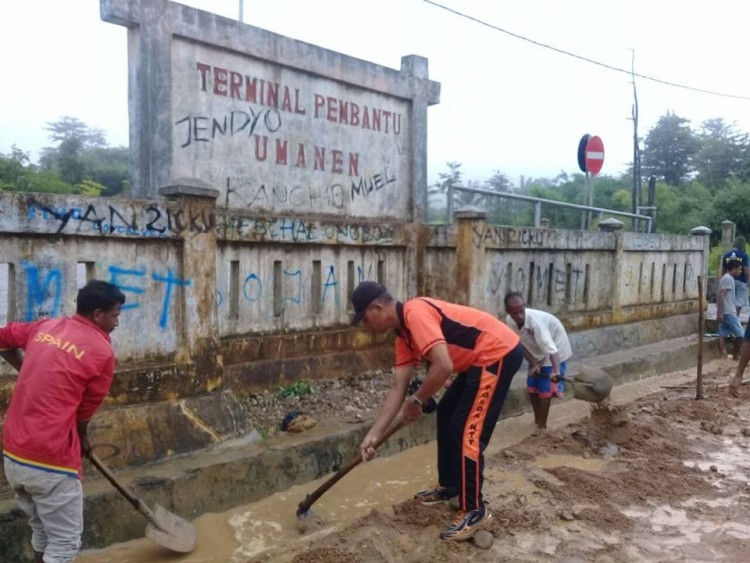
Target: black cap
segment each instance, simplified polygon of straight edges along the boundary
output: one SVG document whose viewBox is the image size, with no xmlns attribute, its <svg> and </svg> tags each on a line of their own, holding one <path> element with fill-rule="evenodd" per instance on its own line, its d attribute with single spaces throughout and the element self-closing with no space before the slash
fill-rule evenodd
<svg viewBox="0 0 750 563">
<path fill-rule="evenodd" d="M 352 294 L 351 300 L 355 310 L 355 314 L 351 321 L 351 325 L 355 325 L 362 321 L 365 312 L 372 302 L 387 292 L 386 287 L 379 283 L 371 281 L 366 281 L 359 284 L 355 289 Z"/>
</svg>

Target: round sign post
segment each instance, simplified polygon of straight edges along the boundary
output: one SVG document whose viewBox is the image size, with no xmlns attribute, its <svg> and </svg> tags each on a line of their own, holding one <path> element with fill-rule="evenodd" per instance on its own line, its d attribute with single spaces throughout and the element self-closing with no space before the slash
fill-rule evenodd
<svg viewBox="0 0 750 563">
<path fill-rule="evenodd" d="M 602 168 L 604 160 L 604 146 L 600 137 L 596 136 L 591 136 L 586 145 L 584 162 L 585 160 L 586 171 L 594 175 L 598 174 Z"/>
<path fill-rule="evenodd" d="M 577 159 L 579 167 L 582 172 L 587 172 L 585 160 L 585 153 L 586 147 L 591 136 L 590 134 L 584 134 L 581 138 L 579 142 L 578 150 L 577 155 Z"/>
<path fill-rule="evenodd" d="M 589 207 L 593 207 L 593 186 L 590 176 L 595 176 L 601 171 L 604 160 L 604 146 L 600 137 L 586 134 L 580 139 L 578 150 L 578 161 L 579 167 L 585 174 L 585 183 L 584 204 Z M 592 214 L 591 210 L 587 210 L 582 217 L 582 228 L 587 230 L 591 226 Z"/>
</svg>

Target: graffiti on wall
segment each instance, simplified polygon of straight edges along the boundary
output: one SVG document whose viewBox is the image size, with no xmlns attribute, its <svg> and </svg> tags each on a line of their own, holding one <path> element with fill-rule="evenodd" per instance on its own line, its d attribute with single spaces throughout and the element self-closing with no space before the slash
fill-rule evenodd
<svg viewBox="0 0 750 563">
<path fill-rule="evenodd" d="M 91 203 L 85 206 L 66 207 L 62 206 L 51 206 L 31 198 L 27 204 L 27 214 L 26 218 L 29 223 L 40 223 L 44 226 L 49 226 L 47 231 L 56 234 L 68 234 L 93 233 L 105 235 L 112 234 L 139 237 L 165 237 L 190 232 L 204 233 L 213 231 L 216 226 L 215 213 L 202 210 L 189 210 L 174 206 L 165 206 L 153 204 L 142 207 L 124 205 L 120 206 L 113 203 Z"/>
<path fill-rule="evenodd" d="M 501 227 L 489 225 L 483 227 L 473 226 L 473 244 L 478 248 L 483 244 L 489 244 L 498 246 L 519 245 L 523 247 L 538 248 L 548 248 L 552 246 L 552 231 L 546 229 Z"/>
<path fill-rule="evenodd" d="M 129 268 L 118 265 L 108 265 L 109 282 L 117 285 L 127 298 L 122 308 L 123 312 L 145 306 L 144 295 L 148 292 L 159 297 L 159 306 L 158 325 L 162 330 L 168 327 L 170 318 L 174 316 L 172 309 L 175 302 L 175 291 L 191 286 L 191 280 L 181 279 L 169 268 L 164 272 L 156 269 L 150 270 L 143 268 Z M 62 312 L 63 287 L 75 286 L 78 280 L 66 280 L 64 268 L 26 261 L 21 263 L 24 275 L 26 301 L 23 320 L 29 322 L 40 318 L 61 316 Z"/>
<path fill-rule="evenodd" d="M 252 218 L 229 215 L 220 219 L 218 228 L 220 236 L 226 239 L 271 242 L 349 243 L 368 243 L 383 244 L 393 241 L 395 234 L 395 227 L 389 224 L 351 223 L 334 223 L 290 217 L 276 218 Z"/>
<path fill-rule="evenodd" d="M 651 279 L 651 268 L 645 268 L 640 264 L 629 264 L 622 269 L 621 277 L 624 287 L 635 287 L 642 283 L 652 285 L 657 281 Z M 678 265 L 674 264 L 666 269 L 666 277 L 672 279 L 672 283 L 676 286 L 680 279 L 685 289 L 696 279 L 695 271 L 692 262 L 687 261 L 682 265 Z M 655 277 L 657 270 L 655 267 L 653 273 Z M 661 280 L 664 285 L 669 280 Z"/>
<path fill-rule="evenodd" d="M 392 208 L 399 217 L 405 215 L 410 191 L 396 189 L 409 175 L 409 137 L 406 133 L 408 103 L 402 99 L 363 89 L 343 88 L 340 83 L 321 77 L 315 77 L 239 55 L 218 55 L 210 48 L 174 41 L 175 57 L 192 62 L 175 69 L 174 84 L 180 84 L 181 94 L 173 110 L 173 165 L 178 175 L 196 176 L 223 191 L 226 207 L 301 212 L 351 212 L 351 206 L 359 207 L 360 214 L 371 214 L 373 200 Z M 385 198 L 373 199 L 385 193 Z"/>
<path fill-rule="evenodd" d="M 160 238 L 179 236 L 185 232 L 205 233 L 217 230 L 219 236 L 233 240 L 330 243 L 366 243 L 383 244 L 393 241 L 397 227 L 388 223 L 335 222 L 289 217 L 272 218 L 235 215 L 222 215 L 217 218 L 214 212 L 198 210 L 183 209 L 176 205 L 119 206 L 112 203 L 94 203 L 84 206 L 48 205 L 32 198 L 27 203 L 26 221 L 34 225 L 34 232 L 42 231 L 52 234 L 86 234 L 103 235 L 116 234 L 122 236 Z M 292 191 L 280 196 L 288 201 L 295 196 Z"/>
<path fill-rule="evenodd" d="M 293 211 L 309 211 L 317 209 L 327 209 L 338 210 L 345 209 L 347 203 L 361 199 L 367 200 L 374 194 L 396 182 L 396 176 L 385 166 L 382 171 L 366 177 L 360 176 L 347 182 L 322 185 L 291 186 L 283 185 L 271 185 L 246 177 L 226 178 L 225 205 L 230 206 L 271 209 L 280 206 Z"/>
<path fill-rule="evenodd" d="M 163 295 L 158 324 L 159 328 L 166 328 L 170 317 L 170 308 L 174 301 L 173 296 L 175 289 L 191 286 L 191 280 L 184 280 L 174 275 L 173 271 L 169 268 L 164 275 L 155 270 L 150 272 L 150 276 L 145 268 L 124 268 L 111 264 L 108 269 L 110 274 L 109 282 L 116 285 L 125 293 L 127 300 L 122 310 L 138 308 L 142 306 L 141 300 L 132 301 L 131 295 L 141 296 L 146 292 L 146 285 L 149 281 L 157 286 L 157 291 Z"/>
<path fill-rule="evenodd" d="M 304 287 L 310 287 L 310 274 L 305 274 L 303 268 L 292 269 L 288 266 L 282 272 L 283 279 L 280 285 L 281 293 L 278 297 L 283 303 L 306 306 Z M 257 272 L 250 272 L 242 279 L 240 287 L 240 294 L 247 303 L 254 303 L 265 299 L 269 304 L 274 300 L 273 279 L 265 279 Z M 310 296 L 310 299 L 317 300 L 322 305 L 329 303 L 335 307 L 340 306 L 339 288 L 341 283 L 340 277 L 334 265 L 328 264 L 321 271 L 320 295 Z M 377 279 L 376 268 L 371 262 L 367 267 L 356 265 L 354 273 L 355 278 L 353 284 L 355 286 L 363 281 Z M 226 301 L 223 292 L 217 291 L 217 303 L 220 310 L 224 305 Z"/>
<path fill-rule="evenodd" d="M 41 268 L 36 264 L 24 261 L 21 265 L 25 273 L 27 299 L 24 316 L 24 321 L 30 321 L 42 318 L 59 316 L 61 308 L 63 282 L 61 269 L 55 268 Z"/>
<path fill-rule="evenodd" d="M 501 300 L 507 292 L 513 291 L 524 294 L 528 292 L 530 285 L 532 294 L 537 297 L 546 296 L 551 293 L 557 297 L 556 302 L 566 299 L 571 303 L 575 303 L 581 299 L 583 295 L 585 271 L 572 266 L 570 270 L 558 268 L 552 265 L 534 265 L 532 272 L 531 264 L 517 265 L 506 263 L 493 263 L 489 271 L 488 282 L 488 289 L 491 295 L 495 296 Z"/>
</svg>

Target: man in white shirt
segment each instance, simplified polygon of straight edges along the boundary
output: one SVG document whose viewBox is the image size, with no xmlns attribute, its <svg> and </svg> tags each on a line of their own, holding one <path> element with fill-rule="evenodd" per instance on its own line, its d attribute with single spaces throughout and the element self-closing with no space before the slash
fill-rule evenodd
<svg viewBox="0 0 750 563">
<path fill-rule="evenodd" d="M 525 357 L 529 365 L 527 381 L 527 390 L 534 413 L 537 428 L 535 435 L 545 431 L 552 396 L 562 398 L 564 391 L 564 382 L 560 378 L 566 376 L 567 360 L 573 355 L 568 336 L 560 320 L 548 312 L 525 307 L 525 301 L 521 293 L 511 292 L 505 296 L 506 323 L 520 335 Z"/>
</svg>

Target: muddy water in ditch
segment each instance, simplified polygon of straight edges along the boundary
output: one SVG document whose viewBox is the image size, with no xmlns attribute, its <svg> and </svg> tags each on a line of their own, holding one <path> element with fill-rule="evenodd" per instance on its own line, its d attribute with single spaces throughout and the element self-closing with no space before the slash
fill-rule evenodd
<svg viewBox="0 0 750 563">
<path fill-rule="evenodd" d="M 391 457 L 374 460 L 356 467 L 313 505 L 312 515 L 303 521 L 307 528 L 304 534 L 300 533 L 296 511 L 298 503 L 319 486 L 325 479 L 293 487 L 256 502 L 218 514 L 206 514 L 193 521 L 199 540 L 197 549 L 189 555 L 171 554 L 145 538 L 111 546 L 101 550 L 87 550 L 76 560 L 81 563 L 106 561 L 113 563 L 133 563 L 171 561 L 197 563 L 220 562 L 242 562 L 280 546 L 300 545 L 329 533 L 374 509 L 388 513 L 393 506 L 436 481 L 436 448 L 434 443 L 415 447 Z M 533 430 L 530 416 L 503 421 L 496 428 L 493 445 L 487 455 L 521 440 Z M 540 458 L 539 468 L 568 465 L 595 472 L 603 467 L 602 461 L 561 455 Z M 523 474 L 487 467 L 487 477 L 502 483 L 505 490 L 516 491 L 534 488 Z M 586 415 L 589 406 L 579 402 L 575 409 Z"/>
<path fill-rule="evenodd" d="M 298 503 L 326 479 L 292 487 L 256 502 L 238 507 L 220 514 L 209 514 L 199 517 L 193 522 L 199 538 L 197 551 L 185 556 L 176 557 L 162 552 L 146 539 L 131 541 L 101 550 L 83 553 L 77 561 L 85 562 L 104 561 L 122 563 L 140 563 L 144 561 L 226 562 L 231 561 L 243 561 L 276 546 L 311 540 L 331 532 L 334 528 L 365 514 L 372 508 L 383 509 L 403 500 L 432 479 L 434 466 L 424 460 L 435 460 L 434 446 L 426 445 L 398 453 L 398 463 L 393 463 L 393 457 L 375 460 L 357 467 L 315 503 L 311 515 L 305 519 L 308 529 L 304 535 L 299 532 L 296 512 Z"/>
<path fill-rule="evenodd" d="M 336 528 L 365 514 L 372 509 L 385 510 L 411 496 L 416 491 L 434 481 L 435 448 L 433 444 L 413 448 L 389 458 L 377 459 L 358 466 L 315 503 L 311 515 L 304 520 L 308 530 L 303 534 L 299 532 L 296 512 L 298 503 L 326 479 L 292 487 L 256 502 L 242 506 L 220 514 L 209 514 L 199 517 L 193 522 L 199 538 L 198 548 L 189 555 L 177 556 L 166 553 L 149 540 L 142 539 L 82 553 L 76 561 L 83 562 L 106 561 L 114 563 L 140 563 L 146 561 L 220 562 L 243 561 L 277 546 L 305 542 L 329 533 Z"/>
<path fill-rule="evenodd" d="M 315 503 L 313 510 L 314 515 L 305 521 L 308 525 L 306 533 L 300 534 L 296 512 L 298 503 L 324 482 L 325 478 L 303 485 L 295 486 L 261 500 L 218 514 L 206 514 L 193 521 L 199 539 L 197 548 L 192 554 L 180 555 L 166 551 L 145 538 L 111 546 L 105 549 L 83 551 L 76 561 L 80 563 L 106 562 L 111 563 L 130 563 L 179 561 L 194 563 L 225 562 L 244 562 L 256 555 L 271 552 L 281 546 L 288 548 L 305 543 L 330 533 L 374 509 L 389 513 L 393 504 L 399 503 L 436 481 L 436 453 L 434 442 L 392 456 L 359 465 Z M 501 421 L 497 427 L 487 453 L 490 456 L 528 436 L 533 429 L 533 419 L 527 415 Z M 557 428 L 588 415 L 590 411 L 589 403 L 569 401 L 555 406 L 550 415 L 549 427 Z M 566 465 L 593 472 L 601 470 L 606 461 L 551 454 L 537 461 L 540 469 Z M 497 467 L 487 467 L 487 477 L 503 484 L 501 488 L 516 492 L 533 488 L 524 475 L 506 471 Z M 617 396 L 623 403 L 658 389 L 658 377 L 652 380 L 618 388 Z"/>
</svg>

